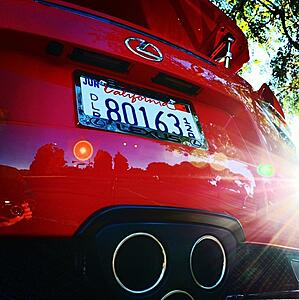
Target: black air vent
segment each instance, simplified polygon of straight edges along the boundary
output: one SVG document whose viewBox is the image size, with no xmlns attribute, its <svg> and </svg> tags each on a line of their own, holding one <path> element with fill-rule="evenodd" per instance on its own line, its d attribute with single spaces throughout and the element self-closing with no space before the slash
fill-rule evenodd
<svg viewBox="0 0 299 300">
<path fill-rule="evenodd" d="M 199 87 L 192 84 L 186 81 L 167 75 L 163 73 L 159 73 L 157 76 L 152 79 L 153 82 L 167 87 L 184 93 L 188 95 L 192 95 L 196 94 L 199 90 Z"/>
<path fill-rule="evenodd" d="M 70 54 L 70 59 L 71 59 L 78 62 L 83 63 L 94 66 L 122 73 L 127 72 L 130 64 L 129 62 L 114 58 L 104 55 L 93 52 L 88 51 L 78 48 L 74 48 L 74 49 L 71 55 Z"/>
</svg>

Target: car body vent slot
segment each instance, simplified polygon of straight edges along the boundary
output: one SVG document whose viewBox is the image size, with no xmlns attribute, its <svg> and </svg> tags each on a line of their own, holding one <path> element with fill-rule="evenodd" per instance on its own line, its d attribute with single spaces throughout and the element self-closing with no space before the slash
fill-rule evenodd
<svg viewBox="0 0 299 300">
<path fill-rule="evenodd" d="M 90 65 L 114 71 L 121 73 L 123 73 L 127 72 L 130 65 L 130 63 L 126 61 L 115 58 L 94 52 L 89 51 L 79 48 L 74 48 L 70 56 L 71 60 Z"/>
<path fill-rule="evenodd" d="M 162 85 L 171 89 L 173 89 L 179 91 L 188 95 L 194 95 L 199 91 L 199 87 L 181 79 L 167 75 L 163 73 L 159 73 L 157 76 L 152 79 L 153 82 L 157 84 Z"/>
</svg>

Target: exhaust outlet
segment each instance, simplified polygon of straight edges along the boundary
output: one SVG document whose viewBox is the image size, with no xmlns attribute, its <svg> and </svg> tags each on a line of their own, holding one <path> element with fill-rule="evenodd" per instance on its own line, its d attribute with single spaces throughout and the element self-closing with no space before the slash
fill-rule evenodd
<svg viewBox="0 0 299 300">
<path fill-rule="evenodd" d="M 166 294 L 161 300 L 194 300 L 194 299 L 188 292 L 181 290 L 173 290 Z"/>
<path fill-rule="evenodd" d="M 145 293 L 155 288 L 162 280 L 166 269 L 167 260 L 165 251 L 160 241 L 151 234 L 142 232 L 136 232 L 125 237 L 117 246 L 113 254 L 112 263 L 112 268 L 115 279 L 122 288 L 127 291 L 136 294 Z"/>
<path fill-rule="evenodd" d="M 209 290 L 216 288 L 221 282 L 225 274 L 227 262 L 226 256 L 224 248 L 219 240 L 215 237 L 211 235 L 206 235 L 199 238 L 194 244 L 191 251 L 190 256 L 190 268 L 193 279 L 198 286 L 204 289 Z"/>
</svg>

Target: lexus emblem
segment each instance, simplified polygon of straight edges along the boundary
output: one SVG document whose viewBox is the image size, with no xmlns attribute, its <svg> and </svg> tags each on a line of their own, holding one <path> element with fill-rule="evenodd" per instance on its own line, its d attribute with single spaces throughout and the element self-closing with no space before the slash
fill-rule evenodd
<svg viewBox="0 0 299 300">
<path fill-rule="evenodd" d="M 163 60 L 163 56 L 160 50 L 154 45 L 140 38 L 136 38 L 130 37 L 125 40 L 125 44 L 128 49 L 135 54 L 145 59 L 153 61 L 159 62 Z"/>
</svg>

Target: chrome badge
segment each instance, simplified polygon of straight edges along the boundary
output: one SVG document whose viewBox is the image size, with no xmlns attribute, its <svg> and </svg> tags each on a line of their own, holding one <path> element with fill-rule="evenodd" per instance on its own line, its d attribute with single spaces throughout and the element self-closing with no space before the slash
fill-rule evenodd
<svg viewBox="0 0 299 300">
<path fill-rule="evenodd" d="M 128 49 L 135 54 L 145 59 L 153 61 L 159 62 L 163 60 L 163 56 L 160 50 L 154 45 L 144 40 L 143 39 L 130 37 L 125 40 L 125 44 Z"/>
</svg>

